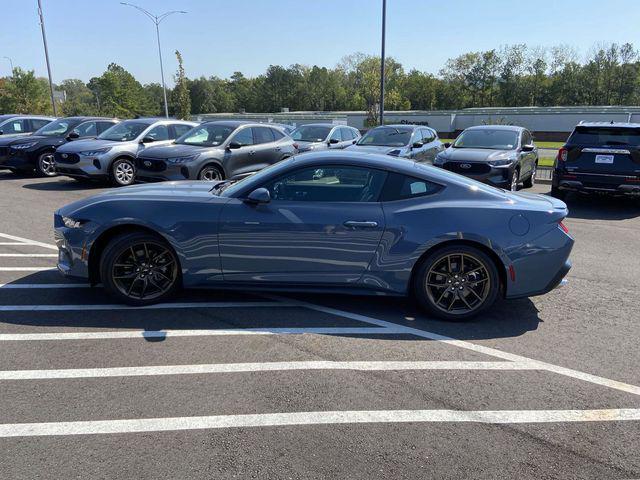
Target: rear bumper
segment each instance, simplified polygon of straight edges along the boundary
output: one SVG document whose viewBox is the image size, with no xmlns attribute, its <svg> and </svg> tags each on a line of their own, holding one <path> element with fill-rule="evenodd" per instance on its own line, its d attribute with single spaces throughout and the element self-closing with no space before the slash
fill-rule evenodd
<svg viewBox="0 0 640 480">
<path fill-rule="evenodd" d="M 632 176 L 609 174 L 600 174 L 573 172 L 569 173 L 555 169 L 553 175 L 552 186 L 558 190 L 578 192 L 587 194 L 592 193 L 606 194 L 620 196 L 640 196 L 640 177 L 632 175 Z"/>
</svg>

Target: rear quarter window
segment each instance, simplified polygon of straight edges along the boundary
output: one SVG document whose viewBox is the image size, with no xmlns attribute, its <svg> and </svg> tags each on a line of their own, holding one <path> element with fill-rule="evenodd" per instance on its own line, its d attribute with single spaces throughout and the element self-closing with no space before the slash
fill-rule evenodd
<svg viewBox="0 0 640 480">
<path fill-rule="evenodd" d="M 632 128 L 608 127 L 582 127 L 578 126 L 570 136 L 567 143 L 571 144 L 586 145 L 632 145 L 636 146 L 640 145 L 640 129 Z"/>
<path fill-rule="evenodd" d="M 381 196 L 381 201 L 385 202 L 413 198 L 432 195 L 440 191 L 443 187 L 440 185 L 421 178 L 413 177 L 396 173 L 390 173 L 384 186 Z"/>
</svg>

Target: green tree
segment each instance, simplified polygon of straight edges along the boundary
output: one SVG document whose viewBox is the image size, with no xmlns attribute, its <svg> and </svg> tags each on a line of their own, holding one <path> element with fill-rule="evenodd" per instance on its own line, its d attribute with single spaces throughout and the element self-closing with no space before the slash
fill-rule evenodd
<svg viewBox="0 0 640 480">
<path fill-rule="evenodd" d="M 177 118 L 185 120 L 189 119 L 191 115 L 191 102 L 188 83 L 185 73 L 182 56 L 177 49 L 175 53 L 178 63 L 178 69 L 174 78 L 176 83 L 173 92 L 175 114 Z"/>
<path fill-rule="evenodd" d="M 58 86 L 58 90 L 64 92 L 65 96 L 65 100 L 62 104 L 62 112 L 64 116 L 85 115 L 94 115 L 98 113 L 98 108 L 96 100 L 92 92 L 82 80 L 76 79 L 66 79 Z"/>
<path fill-rule="evenodd" d="M 47 79 L 36 78 L 34 71 L 24 71 L 19 66 L 13 69 L 13 76 L 5 78 L 4 86 L 0 92 L 0 106 L 4 112 L 19 113 L 42 114 L 48 114 L 52 113 Z"/>
<path fill-rule="evenodd" d="M 122 67 L 112 62 L 101 76 L 92 78 L 88 83 L 88 87 L 92 92 L 96 100 L 100 114 L 107 116 L 123 118 L 133 118 L 139 116 L 154 115 L 154 108 L 141 84 L 127 71 Z"/>
</svg>

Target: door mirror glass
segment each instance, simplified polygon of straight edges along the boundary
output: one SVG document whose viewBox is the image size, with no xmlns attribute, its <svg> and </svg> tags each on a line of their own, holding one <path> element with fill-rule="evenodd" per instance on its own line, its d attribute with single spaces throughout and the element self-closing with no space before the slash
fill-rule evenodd
<svg viewBox="0 0 640 480">
<path fill-rule="evenodd" d="M 236 141 L 231 141 L 228 145 L 228 149 L 238 149 L 242 147 L 242 146 L 243 145 Z"/>
<path fill-rule="evenodd" d="M 80 136 L 78 132 L 74 131 L 73 131 L 69 133 L 67 137 L 67 140 L 77 139 Z"/>
<path fill-rule="evenodd" d="M 445 142 L 444 145 L 445 148 L 447 148 L 451 147 L 451 143 L 449 142 Z"/>
<path fill-rule="evenodd" d="M 415 142 L 412 144 L 412 148 L 419 148 L 423 147 L 424 144 L 421 142 Z"/>
<path fill-rule="evenodd" d="M 266 204 L 270 202 L 271 198 L 269 190 L 265 188 L 258 188 L 250 193 L 247 198 L 245 202 L 256 205 L 261 204 Z"/>
<path fill-rule="evenodd" d="M 151 143 L 155 141 L 155 139 L 149 136 L 145 136 L 141 141 L 141 143 L 145 144 L 147 143 Z"/>
<path fill-rule="evenodd" d="M 336 138 L 332 138 L 329 140 L 329 144 L 335 144 L 339 143 L 339 140 Z"/>
<path fill-rule="evenodd" d="M 523 145 L 522 147 L 522 151 L 525 152 L 530 152 L 534 150 L 534 145 Z"/>
</svg>

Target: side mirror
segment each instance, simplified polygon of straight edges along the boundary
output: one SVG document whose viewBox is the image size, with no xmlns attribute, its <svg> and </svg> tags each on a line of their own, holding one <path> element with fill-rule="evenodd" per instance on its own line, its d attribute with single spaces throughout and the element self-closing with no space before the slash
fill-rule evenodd
<svg viewBox="0 0 640 480">
<path fill-rule="evenodd" d="M 151 137 L 147 136 L 145 136 L 141 141 L 141 143 L 145 144 L 147 143 L 151 143 L 155 141 L 155 139 Z"/>
<path fill-rule="evenodd" d="M 242 143 L 241 145 L 240 143 L 235 141 L 231 141 L 228 145 L 227 148 L 230 149 L 238 149 L 242 147 Z"/>
<path fill-rule="evenodd" d="M 266 204 L 271 201 L 270 192 L 265 188 L 261 187 L 251 192 L 246 199 L 245 202 L 253 205 Z"/>
<path fill-rule="evenodd" d="M 525 152 L 529 152 L 534 151 L 535 147 L 534 145 L 523 145 L 522 147 L 522 151 Z"/>
<path fill-rule="evenodd" d="M 339 140 L 335 138 L 331 138 L 328 143 L 331 144 L 335 144 L 339 143 Z"/>
<path fill-rule="evenodd" d="M 353 140 L 352 143 L 352 144 L 356 144 L 357 142 L 357 140 Z"/>
<path fill-rule="evenodd" d="M 447 148 L 451 147 L 452 144 L 449 142 L 445 142 L 444 145 L 445 148 Z"/>
<path fill-rule="evenodd" d="M 0 131 L 0 135 L 2 135 L 4 133 L 1 129 Z"/>
<path fill-rule="evenodd" d="M 412 148 L 419 148 L 423 147 L 424 144 L 421 142 L 416 142 L 412 144 Z"/>
<path fill-rule="evenodd" d="M 72 131 L 67 135 L 66 139 L 70 141 L 71 140 L 76 139 L 80 137 L 79 133 L 77 132 Z"/>
</svg>

